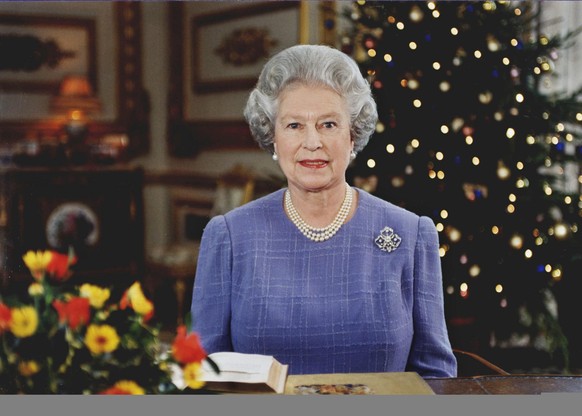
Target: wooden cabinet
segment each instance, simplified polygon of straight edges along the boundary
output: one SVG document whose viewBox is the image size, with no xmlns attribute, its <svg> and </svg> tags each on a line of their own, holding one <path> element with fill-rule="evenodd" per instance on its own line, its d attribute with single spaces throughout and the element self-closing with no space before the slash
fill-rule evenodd
<svg viewBox="0 0 582 416">
<path fill-rule="evenodd" d="M 72 246 L 78 258 L 72 281 L 87 281 L 121 290 L 136 280 L 140 280 L 144 272 L 143 173 L 142 168 L 118 167 L 96 168 L 11 168 L 0 171 L 0 253 L 1 287 L 3 294 L 18 286 L 26 287 L 30 280 L 27 270 L 22 261 L 22 255 L 29 250 L 55 250 L 65 252 Z"/>
</svg>

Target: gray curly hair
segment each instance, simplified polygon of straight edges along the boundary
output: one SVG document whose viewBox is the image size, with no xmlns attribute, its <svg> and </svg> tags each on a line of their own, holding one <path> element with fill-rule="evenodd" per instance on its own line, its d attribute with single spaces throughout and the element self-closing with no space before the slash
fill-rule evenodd
<svg viewBox="0 0 582 416">
<path fill-rule="evenodd" d="M 374 131 L 378 117 L 376 104 L 373 98 L 369 84 L 363 76 L 354 60 L 344 53 L 331 47 L 322 45 L 296 45 L 283 50 L 271 58 L 264 66 L 254 89 L 250 94 L 244 112 L 244 116 L 250 128 L 251 133 L 261 148 L 273 153 L 274 149 L 273 142 L 278 105 L 278 98 L 282 91 L 291 84 L 300 83 L 307 85 L 324 86 L 330 88 L 346 99 L 347 107 L 350 114 L 350 129 L 351 137 L 354 142 L 354 151 L 359 152 L 365 147 Z"/>
</svg>

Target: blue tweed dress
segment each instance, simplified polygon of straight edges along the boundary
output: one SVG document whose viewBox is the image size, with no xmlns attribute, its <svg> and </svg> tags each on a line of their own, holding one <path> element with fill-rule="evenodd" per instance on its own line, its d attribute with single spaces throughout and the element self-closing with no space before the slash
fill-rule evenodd
<svg viewBox="0 0 582 416">
<path fill-rule="evenodd" d="M 306 238 L 287 217 L 283 208 L 283 189 L 219 216 L 213 217 L 203 232 L 193 293 L 191 310 L 193 330 L 198 332 L 207 352 L 230 351 L 271 355 L 289 366 L 289 374 L 415 371 L 424 377 L 456 377 L 456 361 L 451 349 L 444 317 L 442 278 L 437 233 L 432 220 L 412 213 L 355 188 L 360 196 L 355 214 L 332 238 L 324 242 L 314 242 Z M 375 241 L 385 227 L 390 227 L 402 240 L 393 252 L 381 250 Z"/>
</svg>

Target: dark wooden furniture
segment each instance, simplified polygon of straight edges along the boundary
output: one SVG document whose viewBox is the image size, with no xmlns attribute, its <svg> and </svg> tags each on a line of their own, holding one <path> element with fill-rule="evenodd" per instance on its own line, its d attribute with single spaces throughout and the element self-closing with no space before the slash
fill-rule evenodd
<svg viewBox="0 0 582 416">
<path fill-rule="evenodd" d="M 72 280 L 107 285 L 120 290 L 143 276 L 144 268 L 143 173 L 142 169 L 125 166 L 103 167 L 31 168 L 10 168 L 0 171 L 0 278 L 2 294 L 30 284 L 30 277 L 21 257 L 27 250 L 54 250 L 66 252 L 72 246 L 78 258 Z"/>
<path fill-rule="evenodd" d="M 459 376 L 493 375 L 509 375 L 510 373 L 477 354 L 471 352 L 453 348 L 453 352 L 457 360 L 457 372 Z"/>
<path fill-rule="evenodd" d="M 447 395 L 476 395 L 497 394 L 527 395 L 557 392 L 582 392 L 582 375 L 526 374 L 511 374 L 477 354 L 459 349 L 453 349 L 458 365 L 458 378 L 427 378 L 426 381 L 436 394 Z"/>
<path fill-rule="evenodd" d="M 441 378 L 425 379 L 434 392 L 439 395 L 533 395 L 545 393 L 562 393 L 573 392 L 582 393 L 582 375 L 486 375 L 482 376 L 449 378 Z"/>
</svg>

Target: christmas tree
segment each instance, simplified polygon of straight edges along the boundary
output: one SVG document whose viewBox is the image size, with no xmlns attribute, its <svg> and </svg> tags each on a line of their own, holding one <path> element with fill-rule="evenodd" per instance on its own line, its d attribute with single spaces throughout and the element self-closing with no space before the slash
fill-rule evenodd
<svg viewBox="0 0 582 416">
<path fill-rule="evenodd" d="M 433 219 L 439 232 L 447 322 L 453 347 L 468 349 L 492 358 L 491 351 L 525 349 L 545 352 L 553 366 L 568 369 L 569 349 L 576 347 L 574 334 L 569 338 L 568 325 L 578 333 L 569 310 L 577 305 L 571 288 L 580 288 L 582 256 L 580 224 L 582 213 L 578 167 L 581 139 L 582 105 L 577 94 L 549 93 L 547 87 L 557 75 L 553 69 L 561 49 L 571 46 L 577 34 L 551 38 L 541 33 L 535 2 L 368 2 L 358 1 L 346 13 L 352 32 L 345 35 L 343 49 L 354 57 L 369 80 L 378 105 L 379 119 L 375 135 L 350 167 L 348 179 L 380 197 Z M 564 172 L 575 168 L 573 178 Z"/>
</svg>

